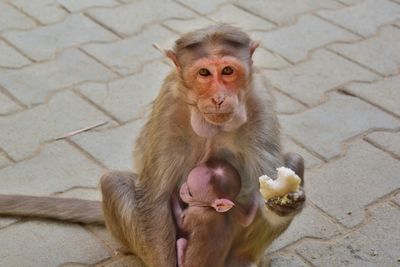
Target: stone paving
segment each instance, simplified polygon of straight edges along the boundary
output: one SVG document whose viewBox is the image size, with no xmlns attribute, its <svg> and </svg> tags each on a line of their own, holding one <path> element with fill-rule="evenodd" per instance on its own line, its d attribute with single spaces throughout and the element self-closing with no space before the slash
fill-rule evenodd
<svg viewBox="0 0 400 267">
<path fill-rule="evenodd" d="M 101 199 L 97 186 L 100 175 L 107 168 L 131 170 L 133 142 L 145 120 L 151 101 L 157 94 L 161 81 L 171 66 L 151 44 L 155 43 L 169 48 L 180 33 L 218 22 L 228 22 L 241 27 L 262 44 L 255 54 L 255 63 L 271 81 L 283 132 L 284 150 L 300 152 L 306 160 L 306 190 L 308 198 L 305 208 L 288 229 L 268 250 L 272 266 L 400 266 L 400 85 L 400 0 L 222 0 L 159 0 L 0 0 L 0 194 L 15 194 L 46 195 L 92 199 Z M 0 266 L 141 266 L 137 258 L 114 253 L 119 246 L 102 227 L 3 217 L 0 221 Z M 103 125 L 72 137 L 56 139 L 66 133 L 98 124 Z"/>
</svg>

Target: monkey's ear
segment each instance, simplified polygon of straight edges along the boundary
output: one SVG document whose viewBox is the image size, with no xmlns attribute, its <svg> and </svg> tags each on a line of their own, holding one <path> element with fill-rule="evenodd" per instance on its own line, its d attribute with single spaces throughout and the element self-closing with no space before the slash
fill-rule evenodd
<svg viewBox="0 0 400 267">
<path fill-rule="evenodd" d="M 212 204 L 210 205 L 218 212 L 225 212 L 231 209 L 235 204 L 231 201 L 227 199 L 223 198 L 218 199 L 214 200 Z"/>
<path fill-rule="evenodd" d="M 259 47 L 260 43 L 260 41 L 251 41 L 249 48 L 250 46 L 250 55 L 252 56 L 257 48 Z"/>
<path fill-rule="evenodd" d="M 164 50 L 165 55 L 170 59 L 171 59 L 171 60 L 178 69 L 180 66 L 178 59 L 175 52 L 171 50 Z"/>
</svg>

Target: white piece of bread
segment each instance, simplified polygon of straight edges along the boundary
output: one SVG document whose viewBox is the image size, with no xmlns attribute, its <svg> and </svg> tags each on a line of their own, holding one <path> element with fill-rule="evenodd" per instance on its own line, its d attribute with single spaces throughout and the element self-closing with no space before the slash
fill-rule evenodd
<svg viewBox="0 0 400 267">
<path fill-rule="evenodd" d="M 291 169 L 285 167 L 276 168 L 278 172 L 276 180 L 272 179 L 266 175 L 259 177 L 260 187 L 260 191 L 264 199 L 266 200 L 270 199 L 274 197 L 282 197 L 292 192 L 298 192 L 300 185 L 301 181 L 300 177 L 295 174 Z"/>
</svg>

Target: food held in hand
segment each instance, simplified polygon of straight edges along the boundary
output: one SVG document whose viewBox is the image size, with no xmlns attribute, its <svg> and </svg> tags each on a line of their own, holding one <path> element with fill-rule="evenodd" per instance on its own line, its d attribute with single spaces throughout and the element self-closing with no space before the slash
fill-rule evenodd
<svg viewBox="0 0 400 267">
<path fill-rule="evenodd" d="M 266 175 L 259 177 L 260 187 L 260 191 L 264 199 L 268 200 L 275 197 L 283 197 L 289 193 L 295 193 L 299 191 L 301 181 L 300 177 L 295 174 L 291 169 L 285 167 L 276 168 L 278 172 L 276 180 L 272 179 Z"/>
</svg>

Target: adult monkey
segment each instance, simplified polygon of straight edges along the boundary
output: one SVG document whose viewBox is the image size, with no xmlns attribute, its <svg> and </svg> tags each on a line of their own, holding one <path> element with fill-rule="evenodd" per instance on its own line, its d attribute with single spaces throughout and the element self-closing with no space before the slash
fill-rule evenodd
<svg viewBox="0 0 400 267">
<path fill-rule="evenodd" d="M 258 189 L 258 177 L 264 174 L 274 176 L 275 168 L 284 165 L 293 169 L 299 176 L 303 177 L 304 165 L 302 157 L 292 154 L 283 159 L 280 147 L 279 127 L 267 87 L 259 75 L 253 72 L 251 56 L 259 44 L 250 40 L 248 35 L 236 28 L 225 24 L 220 24 L 188 33 L 177 40 L 174 49 L 166 51 L 166 55 L 173 61 L 176 67 L 166 78 L 159 95 L 155 100 L 150 118 L 138 138 L 134 155 L 136 168 L 138 175 L 124 172 L 111 172 L 103 176 L 101 181 L 104 217 L 110 232 L 149 266 L 176 266 L 175 229 L 169 205 L 172 192 L 177 189 L 193 168 L 200 162 L 204 162 L 212 156 L 224 158 L 236 168 L 242 178 L 242 188 L 237 201 L 246 207 L 252 196 Z M 234 243 L 229 254 L 229 266 L 250 266 L 258 263 L 266 247 L 280 234 L 286 229 L 295 214 L 301 209 L 304 199 L 304 195 L 290 205 L 277 207 L 273 202 L 267 204 L 268 208 L 264 208 L 262 203 L 252 224 L 234 238 Z M 45 198 L 0 196 L 0 214 L 15 215 L 29 215 L 87 222 L 101 220 L 98 203 L 77 200 L 70 206 L 67 200 L 49 201 Z"/>
<path fill-rule="evenodd" d="M 167 50 L 166 54 L 173 62 L 176 68 L 168 75 L 154 104 L 151 116 L 141 133 L 136 144 L 135 161 L 138 177 L 114 172 L 102 177 L 103 206 L 106 222 L 111 232 L 150 266 L 176 266 L 175 231 L 169 205 L 170 196 L 199 162 L 204 162 L 212 156 L 221 157 L 230 162 L 238 171 L 243 180 L 238 201 L 248 207 L 253 195 L 258 188 L 258 177 L 263 174 L 273 175 L 276 167 L 283 165 L 280 147 L 279 125 L 265 84 L 252 71 L 252 56 L 259 43 L 251 41 L 248 35 L 236 28 L 225 24 L 220 24 L 188 33 L 176 41 L 174 50 Z M 300 208 L 305 198 L 301 198 L 290 206 L 271 206 L 272 210 L 265 209 L 262 204 L 253 223 L 236 236 L 228 258 L 231 260 L 227 266 L 250 266 L 258 263 L 267 245 L 286 228 L 296 212 Z M 303 177 L 304 168 L 302 158 L 291 155 L 285 163 Z"/>
</svg>

